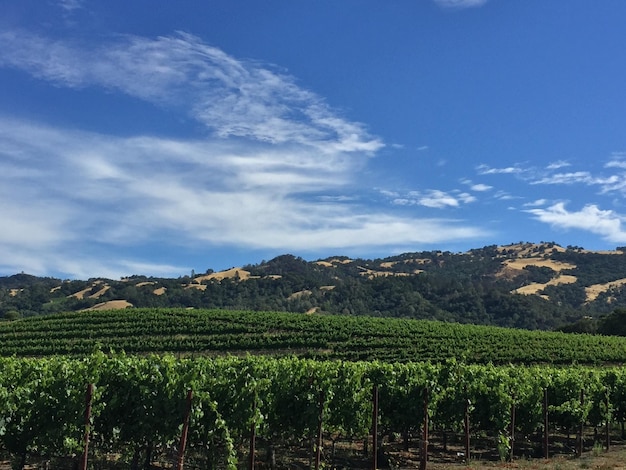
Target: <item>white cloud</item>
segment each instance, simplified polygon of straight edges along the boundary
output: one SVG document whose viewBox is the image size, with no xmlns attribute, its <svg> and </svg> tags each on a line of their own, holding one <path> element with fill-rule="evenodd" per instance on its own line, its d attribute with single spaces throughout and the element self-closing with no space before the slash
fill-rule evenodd
<svg viewBox="0 0 626 470">
<path fill-rule="evenodd" d="M 547 199 L 545 199 L 541 198 L 543 199 L 538 199 L 524 204 L 524 207 L 530 207 L 543 206 L 547 204 L 548 203 Z"/>
<path fill-rule="evenodd" d="M 617 175 L 606 179 L 600 183 L 600 194 L 606 194 L 614 192 L 622 192 L 622 193 L 626 191 L 626 174 L 622 174 L 618 176 Z"/>
<path fill-rule="evenodd" d="M 326 197 L 325 192 L 350 192 L 361 164 L 357 159 L 344 159 L 341 154 L 320 155 L 305 147 L 283 146 L 216 139 L 196 140 L 179 140 L 150 137 L 120 137 L 61 129 L 0 117 L 0 185 L 3 195 L 0 211 L 4 227 L 0 235 L 0 268 L 6 271 L 27 271 L 37 274 L 59 271 L 74 277 L 108 276 L 116 277 L 139 272 L 133 259 L 102 258 L 92 253 L 92 243 L 114 250 L 154 243 L 167 247 L 178 245 L 232 246 L 305 252 L 311 250 L 382 246 L 413 245 L 483 235 L 483 230 L 453 221 L 432 219 L 424 220 L 367 210 L 354 202 L 354 198 Z M 169 270 L 158 263 L 148 271 L 155 274 Z"/>
<path fill-rule="evenodd" d="M 546 169 L 550 170 L 554 170 L 570 166 L 570 163 L 567 162 L 562 160 L 558 160 L 560 161 L 553 162 L 549 164 L 546 168 Z"/>
<path fill-rule="evenodd" d="M 289 143 L 309 146 L 324 153 L 345 152 L 374 153 L 384 146 L 379 139 L 369 135 L 361 124 L 344 119 L 331 110 L 319 96 L 298 86 L 293 78 L 276 72 L 255 62 L 235 59 L 217 48 L 204 44 L 199 38 L 185 33 L 154 39 L 132 36 L 124 36 L 104 46 L 91 47 L 66 41 L 56 41 L 26 32 L 13 30 L 0 33 L 0 65 L 21 69 L 39 78 L 72 88 L 97 86 L 119 91 L 155 104 L 182 107 L 194 118 L 211 129 L 220 137 L 237 136 L 270 143 Z"/>
<path fill-rule="evenodd" d="M 459 192 L 457 198 L 462 202 L 466 204 L 471 203 L 476 201 L 477 199 L 476 197 L 468 193 L 464 192 Z"/>
<path fill-rule="evenodd" d="M 507 200 L 518 199 L 518 197 L 514 196 L 509 193 L 505 191 L 499 190 L 501 191 L 497 191 L 494 195 L 494 198 L 501 200 Z"/>
<path fill-rule="evenodd" d="M 425 194 L 418 196 L 417 203 L 424 206 L 433 208 L 458 207 L 459 203 L 458 199 L 454 197 L 448 193 L 438 190 L 428 190 Z"/>
<path fill-rule="evenodd" d="M 524 170 L 516 166 L 512 167 L 497 168 L 493 168 L 485 164 L 481 164 L 476 168 L 478 173 L 482 175 L 495 174 L 515 174 L 522 173 Z"/>
<path fill-rule="evenodd" d="M 558 173 L 547 176 L 535 181 L 531 182 L 531 184 L 576 184 L 580 183 L 587 184 L 594 184 L 595 179 L 589 172 L 583 171 L 577 171 L 579 172 L 562 173 Z"/>
<path fill-rule="evenodd" d="M 575 229 L 584 230 L 602 236 L 605 240 L 615 243 L 621 243 L 626 242 L 626 231 L 621 224 L 625 221 L 625 217 L 611 210 L 602 210 L 596 205 L 590 204 L 585 206 L 579 211 L 568 211 L 563 203 L 561 202 L 544 209 L 528 209 L 526 212 L 533 214 L 537 220 L 548 224 L 554 227 L 562 229 Z"/>
<path fill-rule="evenodd" d="M 379 189 L 379 193 L 384 196 L 388 198 L 396 198 L 400 197 L 400 193 L 396 191 L 394 191 L 383 189 Z"/>
<path fill-rule="evenodd" d="M 614 157 L 613 159 L 606 164 L 605 165 L 606 168 L 615 168 L 626 169 L 626 160 L 622 158 L 625 158 L 623 157 Z"/>
<path fill-rule="evenodd" d="M 434 0 L 438 5 L 445 8 L 458 9 L 477 7 L 484 5 L 488 0 Z"/>
<path fill-rule="evenodd" d="M 21 31 L 0 31 L 0 66 L 20 69 L 42 80 L 79 92 L 86 87 L 132 96 L 178 114 L 184 113 L 213 132 L 206 137 L 181 139 L 140 135 L 122 137 L 0 117 L 0 216 L 5 227 L 0 235 L 0 269 L 5 271 L 62 272 L 74 277 L 108 276 L 117 277 L 142 271 L 158 275 L 189 270 L 164 263 L 146 263 L 127 255 L 137 247 L 159 244 L 161 250 L 201 246 L 211 247 L 230 246 L 303 252 L 330 249 L 412 246 L 486 236 L 484 230 L 455 220 L 418 218 L 373 210 L 359 204 L 359 175 L 372 155 L 385 146 L 381 140 L 370 135 L 362 124 L 347 120 L 313 93 L 298 86 L 294 79 L 256 62 L 238 60 L 188 34 L 156 38 L 123 37 L 99 47 L 45 38 Z M 433 190 L 419 196 L 420 204 L 435 207 L 455 207 L 474 200 L 468 193 L 450 194 Z"/>
<path fill-rule="evenodd" d="M 518 180 L 534 187 L 541 186 L 565 186 L 574 187 L 578 186 L 595 187 L 597 195 L 606 195 L 614 193 L 621 195 L 626 194 L 626 174 L 624 161 L 620 153 L 613 153 L 610 160 L 605 164 L 603 168 L 618 169 L 611 174 L 606 170 L 603 175 L 584 170 L 578 171 L 559 171 L 560 169 L 572 166 L 568 161 L 559 160 L 549 164 L 543 169 L 533 167 L 523 168 L 517 165 L 498 168 L 483 164 L 475 168 L 479 175 L 515 175 Z M 513 198 L 510 194 L 498 192 L 493 196 L 498 199 L 509 199 Z M 533 187 L 532 192 L 536 195 L 538 190 Z M 550 196 L 553 200 L 556 196 L 551 192 Z M 471 185 L 471 181 L 467 180 L 465 184 Z M 620 204 L 617 200 L 614 204 Z M 579 194 L 570 196 L 574 197 Z"/>
<path fill-rule="evenodd" d="M 577 171 L 579 172 L 562 173 L 558 173 L 546 176 L 540 179 L 529 182 L 533 185 L 569 185 L 582 184 L 588 186 L 599 186 L 601 194 L 626 190 L 626 175 L 595 176 L 589 172 L 585 171 Z"/>
<path fill-rule="evenodd" d="M 469 186 L 472 191 L 479 192 L 484 192 L 493 189 L 493 187 L 492 186 L 480 183 L 474 184 L 472 180 L 465 178 L 464 178 L 460 180 L 460 183 Z"/>
<path fill-rule="evenodd" d="M 403 195 L 393 192 L 381 192 L 381 194 L 386 195 L 392 199 L 392 203 L 396 205 L 407 206 L 412 206 L 417 205 L 435 209 L 456 208 L 463 204 L 471 203 L 476 201 L 475 197 L 468 193 L 455 190 L 451 193 L 439 190 L 430 189 L 425 191 L 411 191 Z"/>
<path fill-rule="evenodd" d="M 64 10 L 68 12 L 71 12 L 75 10 L 83 8 L 84 4 L 84 0 L 59 0 L 58 5 Z"/>
<path fill-rule="evenodd" d="M 56 207 L 56 205 L 44 200 L 40 201 L 36 204 L 23 205 L 15 202 L 16 196 L 11 189 L 18 190 L 17 194 L 24 197 L 24 192 L 19 192 L 18 188 L 10 188 L 3 192 L 0 207 L 0 218 L 3 222 L 3 227 L 0 231 L 0 246 L 6 247 L 8 251 L 19 249 L 51 248 L 61 242 L 71 240 L 64 227 L 69 221 L 68 210 L 63 207 Z"/>
</svg>

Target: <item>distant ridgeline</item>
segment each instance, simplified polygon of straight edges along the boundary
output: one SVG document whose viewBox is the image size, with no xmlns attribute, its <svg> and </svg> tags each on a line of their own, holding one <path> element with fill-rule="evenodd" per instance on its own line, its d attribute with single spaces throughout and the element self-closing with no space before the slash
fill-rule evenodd
<svg viewBox="0 0 626 470">
<path fill-rule="evenodd" d="M 615 319 L 626 306 L 626 250 L 618 247 L 615 251 L 593 252 L 577 247 L 564 248 L 554 243 L 541 242 L 486 247 L 462 253 L 431 251 L 409 253 L 376 260 L 352 259 L 341 256 L 308 262 L 292 255 L 283 255 L 268 261 L 223 271 L 172 278 L 159 278 L 137 275 L 119 280 L 99 279 L 65 281 L 20 274 L 0 278 L 0 318 L 7 320 L 60 312 L 127 308 L 131 307 L 160 308 L 232 309 L 258 311 L 287 311 L 314 315 L 333 314 L 422 319 L 544 330 L 561 328 L 570 331 L 621 333 L 605 326 L 620 324 Z"/>
</svg>

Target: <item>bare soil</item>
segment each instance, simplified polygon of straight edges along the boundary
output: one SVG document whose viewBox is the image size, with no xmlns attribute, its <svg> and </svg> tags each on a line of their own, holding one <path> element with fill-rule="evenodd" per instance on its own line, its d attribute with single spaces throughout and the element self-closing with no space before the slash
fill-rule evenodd
<svg viewBox="0 0 626 470">
<path fill-rule="evenodd" d="M 559 456 L 548 459 L 517 459 L 512 462 L 503 462 L 472 460 L 467 464 L 461 462 L 437 463 L 429 462 L 426 468 L 430 470 L 494 470 L 498 469 L 545 470 L 582 470 L 586 469 L 593 470 L 626 470 L 626 448 L 621 446 L 608 451 L 594 452 L 588 452 L 579 458 L 573 457 Z M 419 469 L 419 461 L 407 462 L 410 466 L 387 467 L 397 470 Z M 364 461 L 362 466 L 357 463 L 355 467 L 344 466 L 324 467 L 338 469 L 371 469 Z M 30 462 L 24 470 L 37 470 L 45 468 L 43 462 Z M 309 468 L 304 463 L 300 464 L 296 463 L 287 467 L 280 467 L 292 470 Z M 0 461 L 0 470 L 11 470 L 10 461 Z M 159 466 L 152 467 L 156 469 L 175 468 L 171 466 Z M 257 468 L 262 469 L 269 468 L 261 464 Z M 56 470 L 54 466 L 50 465 L 49 470 Z"/>
</svg>

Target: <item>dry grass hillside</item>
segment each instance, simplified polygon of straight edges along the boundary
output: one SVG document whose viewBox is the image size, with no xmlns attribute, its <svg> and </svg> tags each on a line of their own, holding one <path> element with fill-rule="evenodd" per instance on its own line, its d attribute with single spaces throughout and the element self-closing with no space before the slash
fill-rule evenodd
<svg viewBox="0 0 626 470">
<path fill-rule="evenodd" d="M 548 297 L 540 293 L 547 287 L 565 284 L 572 284 L 577 281 L 577 277 L 573 275 L 563 275 L 560 271 L 577 269 L 577 265 L 553 260 L 546 256 L 553 252 L 563 252 L 567 250 L 557 245 L 537 244 L 514 244 L 497 248 L 499 252 L 508 256 L 515 256 L 511 259 L 506 259 L 498 276 L 511 279 L 520 274 L 527 266 L 532 266 L 548 268 L 555 272 L 555 276 L 546 283 L 531 283 L 516 289 L 512 292 L 524 295 L 539 295 L 547 299 Z M 606 283 L 589 286 L 585 288 L 587 303 L 597 299 L 600 294 L 616 287 L 626 285 L 626 278 Z M 580 253 L 592 253 L 606 255 L 619 255 L 624 253 L 620 250 L 595 252 L 581 249 Z"/>
<path fill-rule="evenodd" d="M 93 299 L 97 299 L 103 296 L 110 288 L 108 284 L 101 280 L 93 282 L 89 287 L 70 295 L 73 297 L 80 299 L 89 298 Z M 95 293 L 88 295 L 86 294 L 92 291 L 96 287 L 101 287 Z"/>
<path fill-rule="evenodd" d="M 83 310 L 86 311 L 90 311 L 109 310 L 124 309 L 129 307 L 133 307 L 133 304 L 125 300 L 114 300 L 110 301 L 99 303 L 89 308 Z"/>
<path fill-rule="evenodd" d="M 608 291 L 613 288 L 620 287 L 626 285 L 626 279 L 621 279 L 603 284 L 597 284 L 589 286 L 585 288 L 588 303 L 598 298 L 600 294 Z"/>
</svg>

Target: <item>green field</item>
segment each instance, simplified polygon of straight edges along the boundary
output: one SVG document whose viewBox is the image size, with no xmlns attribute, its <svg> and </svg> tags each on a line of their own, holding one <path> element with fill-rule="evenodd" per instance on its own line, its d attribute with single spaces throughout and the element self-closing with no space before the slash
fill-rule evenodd
<svg viewBox="0 0 626 470">
<path fill-rule="evenodd" d="M 293 314 L 289 313 L 216 310 L 154 309 L 127 309 L 113 311 L 75 312 L 28 318 L 16 321 L 0 323 L 0 356 L 82 355 L 97 350 L 144 354 L 169 352 L 189 356 L 229 354 L 239 355 L 248 353 L 321 359 L 362 360 L 379 360 L 388 362 L 443 361 L 453 358 L 466 363 L 523 364 L 584 364 L 591 365 L 626 363 L 626 338 L 530 331 L 426 321 L 362 317 Z"/>
</svg>

